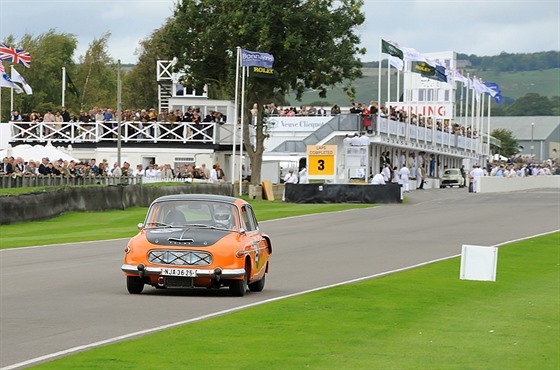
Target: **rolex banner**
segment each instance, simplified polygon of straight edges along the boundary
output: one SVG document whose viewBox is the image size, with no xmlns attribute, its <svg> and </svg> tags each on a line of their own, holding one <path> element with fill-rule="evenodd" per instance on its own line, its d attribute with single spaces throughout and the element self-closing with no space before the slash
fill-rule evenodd
<svg viewBox="0 0 560 370">
<path fill-rule="evenodd" d="M 256 78 L 261 78 L 274 79 L 278 77 L 278 72 L 271 68 L 267 68 L 255 66 L 250 66 L 252 67 L 248 67 L 249 73 L 249 77 Z"/>
<path fill-rule="evenodd" d="M 447 78 L 446 71 L 445 67 L 441 66 L 433 66 L 425 62 L 412 62 L 412 72 L 419 73 L 424 77 L 432 79 L 443 82 L 447 82 Z"/>
</svg>

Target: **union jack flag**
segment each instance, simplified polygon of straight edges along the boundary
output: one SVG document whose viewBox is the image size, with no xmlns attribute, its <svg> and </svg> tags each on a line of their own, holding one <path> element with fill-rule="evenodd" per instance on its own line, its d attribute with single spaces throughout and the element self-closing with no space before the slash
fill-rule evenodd
<svg viewBox="0 0 560 370">
<path fill-rule="evenodd" d="M 4 44 L 0 43 L 0 59 L 15 63 L 24 65 L 25 67 L 29 68 L 31 63 L 31 57 L 29 52 L 23 50 L 10 47 Z"/>
</svg>

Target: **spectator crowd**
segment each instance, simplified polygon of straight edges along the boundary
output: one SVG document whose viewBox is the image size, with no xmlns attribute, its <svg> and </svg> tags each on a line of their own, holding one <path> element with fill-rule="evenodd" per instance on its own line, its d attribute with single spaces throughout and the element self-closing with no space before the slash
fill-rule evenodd
<svg viewBox="0 0 560 370">
<path fill-rule="evenodd" d="M 80 161 L 57 159 L 59 160 L 51 160 L 47 157 L 44 157 L 39 161 L 30 160 L 26 161 L 21 157 L 16 158 L 12 157 L 4 157 L 0 166 L 0 176 L 8 176 L 14 178 L 25 176 L 66 176 L 74 178 L 116 176 L 114 177 L 129 176 L 137 176 L 155 179 L 194 179 L 205 180 L 211 182 L 223 182 L 227 180 L 224 172 L 219 163 L 215 163 L 211 169 L 207 168 L 205 163 L 200 166 L 196 166 L 189 164 L 183 164 L 174 168 L 169 164 L 149 164 L 146 169 L 141 163 L 133 169 L 129 163 L 125 161 L 121 166 L 116 162 L 111 166 L 105 158 L 98 164 L 95 158 L 88 161 Z"/>
</svg>

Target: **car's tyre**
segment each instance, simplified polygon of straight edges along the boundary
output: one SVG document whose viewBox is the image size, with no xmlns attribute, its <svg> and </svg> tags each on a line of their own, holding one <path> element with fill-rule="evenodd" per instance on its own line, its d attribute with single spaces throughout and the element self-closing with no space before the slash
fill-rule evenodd
<svg viewBox="0 0 560 370">
<path fill-rule="evenodd" d="M 250 291 L 255 292 L 260 292 L 264 289 L 265 283 L 266 273 L 261 279 L 255 282 L 248 284 Z"/>
<path fill-rule="evenodd" d="M 440 184 L 440 188 L 445 188 L 447 186 L 441 185 Z"/>
<path fill-rule="evenodd" d="M 127 276 L 127 289 L 130 294 L 139 294 L 143 291 L 144 285 L 144 283 L 141 278 L 133 276 Z"/>
<path fill-rule="evenodd" d="M 231 294 L 231 295 L 235 296 L 240 297 L 244 296 L 247 290 L 248 285 L 247 284 L 248 281 L 249 267 L 248 263 L 246 263 L 245 268 L 245 273 L 242 280 L 232 280 L 229 285 L 229 290 Z"/>
</svg>

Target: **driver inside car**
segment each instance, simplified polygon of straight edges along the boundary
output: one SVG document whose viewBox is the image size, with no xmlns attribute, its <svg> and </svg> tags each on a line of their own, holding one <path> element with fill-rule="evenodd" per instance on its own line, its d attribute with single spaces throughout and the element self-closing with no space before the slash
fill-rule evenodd
<svg viewBox="0 0 560 370">
<path fill-rule="evenodd" d="M 231 211 L 229 207 L 224 205 L 219 205 L 215 210 L 214 215 L 214 219 L 216 224 L 221 227 L 228 228 L 228 229 L 232 227 L 233 225 L 233 219 Z"/>
</svg>

